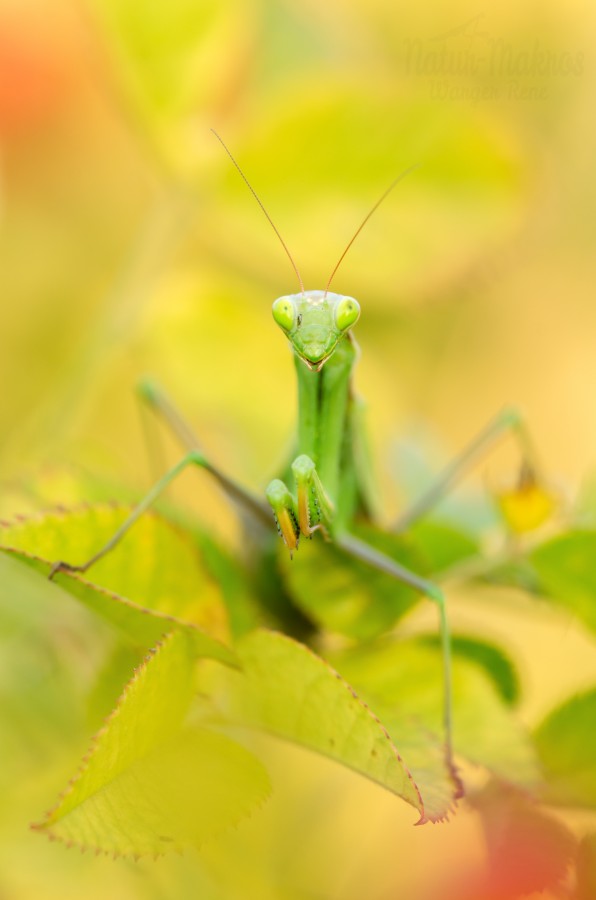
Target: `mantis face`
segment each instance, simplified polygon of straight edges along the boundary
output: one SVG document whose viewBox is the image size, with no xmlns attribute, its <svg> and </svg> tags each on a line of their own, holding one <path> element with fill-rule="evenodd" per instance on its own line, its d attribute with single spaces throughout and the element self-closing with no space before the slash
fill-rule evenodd
<svg viewBox="0 0 596 900">
<path fill-rule="evenodd" d="M 273 304 L 273 318 L 286 334 L 297 356 L 312 370 L 319 371 L 333 353 L 338 343 L 358 320 L 360 313 L 359 303 L 353 297 L 318 290 L 279 297 Z"/>
</svg>

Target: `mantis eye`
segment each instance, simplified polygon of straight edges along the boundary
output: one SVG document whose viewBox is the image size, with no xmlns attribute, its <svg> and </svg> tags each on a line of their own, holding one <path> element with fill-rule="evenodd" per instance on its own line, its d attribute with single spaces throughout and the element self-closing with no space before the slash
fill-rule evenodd
<svg viewBox="0 0 596 900">
<path fill-rule="evenodd" d="M 360 315 L 360 308 L 359 304 L 354 298 L 348 297 L 344 297 L 337 305 L 335 311 L 335 323 L 337 328 L 341 331 L 345 331 L 354 325 L 357 321 Z"/>
<path fill-rule="evenodd" d="M 284 331 L 288 332 L 293 328 L 295 317 L 295 312 L 294 305 L 288 297 L 279 297 L 273 304 L 272 312 L 275 321 Z"/>
</svg>

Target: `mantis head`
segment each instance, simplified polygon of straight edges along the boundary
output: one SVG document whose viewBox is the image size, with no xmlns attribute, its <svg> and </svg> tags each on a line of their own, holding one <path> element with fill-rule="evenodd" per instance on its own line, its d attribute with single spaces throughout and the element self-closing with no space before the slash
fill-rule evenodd
<svg viewBox="0 0 596 900">
<path fill-rule="evenodd" d="M 320 290 L 315 290 L 279 297 L 273 304 L 273 318 L 287 336 L 296 355 L 311 369 L 318 372 L 333 353 L 338 343 L 357 321 L 360 315 L 360 304 L 351 297 Z"/>
<path fill-rule="evenodd" d="M 344 249 L 327 282 L 325 290 L 305 291 L 302 279 L 293 257 L 281 235 L 262 202 L 221 137 L 212 129 L 214 135 L 219 141 L 257 202 L 279 240 L 295 272 L 301 289 L 300 293 L 280 297 L 273 303 L 273 317 L 288 337 L 296 355 L 311 369 L 318 372 L 334 352 L 341 339 L 345 337 L 360 316 L 360 306 L 354 298 L 329 292 L 329 288 L 336 273 L 352 244 L 375 211 L 393 189 L 416 165 L 406 169 L 393 181 L 369 211 Z"/>
</svg>

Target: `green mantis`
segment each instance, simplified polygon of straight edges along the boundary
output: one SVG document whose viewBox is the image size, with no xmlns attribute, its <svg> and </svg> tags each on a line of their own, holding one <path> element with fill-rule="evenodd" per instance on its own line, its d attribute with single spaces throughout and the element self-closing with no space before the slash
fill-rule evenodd
<svg viewBox="0 0 596 900">
<path fill-rule="evenodd" d="M 279 238 L 295 270 L 301 291 L 280 297 L 273 303 L 273 318 L 288 340 L 293 352 L 298 385 L 299 407 L 297 430 L 297 454 L 282 478 L 272 480 L 266 490 L 266 504 L 223 473 L 206 457 L 189 427 L 159 389 L 146 382 L 140 390 L 147 404 L 164 416 L 189 452 L 157 482 L 107 544 L 81 566 L 57 561 L 50 576 L 61 570 L 85 572 L 120 541 L 134 523 L 182 471 L 192 466 L 207 470 L 229 496 L 268 529 L 276 526 L 291 555 L 297 550 L 301 540 L 316 535 L 335 544 L 344 552 L 428 597 L 438 607 L 443 663 L 443 719 L 446 762 L 459 794 L 462 790 L 453 761 L 450 638 L 445 599 L 441 588 L 353 534 L 356 518 L 371 518 L 370 474 L 362 431 L 362 406 L 353 389 L 353 372 L 359 353 L 352 331 L 361 313 L 357 299 L 330 292 L 331 282 L 350 245 L 381 202 L 406 173 L 394 181 L 364 219 L 333 270 L 324 290 L 305 290 L 300 274 L 286 245 L 242 171 L 231 157 Z M 509 429 L 513 429 L 524 444 L 524 432 L 516 413 L 506 411 L 490 423 L 430 488 L 412 510 L 407 510 L 396 525 L 398 531 L 422 516 L 456 482 L 475 457 Z"/>
</svg>

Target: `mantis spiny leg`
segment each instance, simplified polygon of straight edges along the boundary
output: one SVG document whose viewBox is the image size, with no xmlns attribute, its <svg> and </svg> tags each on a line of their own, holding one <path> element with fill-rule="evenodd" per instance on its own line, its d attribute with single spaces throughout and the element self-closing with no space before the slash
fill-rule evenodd
<svg viewBox="0 0 596 900">
<path fill-rule="evenodd" d="M 310 538 L 316 530 L 320 530 L 327 538 L 332 523 L 333 513 L 333 506 L 322 484 L 313 461 L 309 456 L 304 454 L 296 458 L 292 465 L 292 472 L 296 486 L 296 495 L 293 495 L 284 482 L 278 479 L 273 480 L 266 489 L 266 497 L 273 511 L 279 532 L 291 553 L 297 548 L 300 535 Z"/>
</svg>

